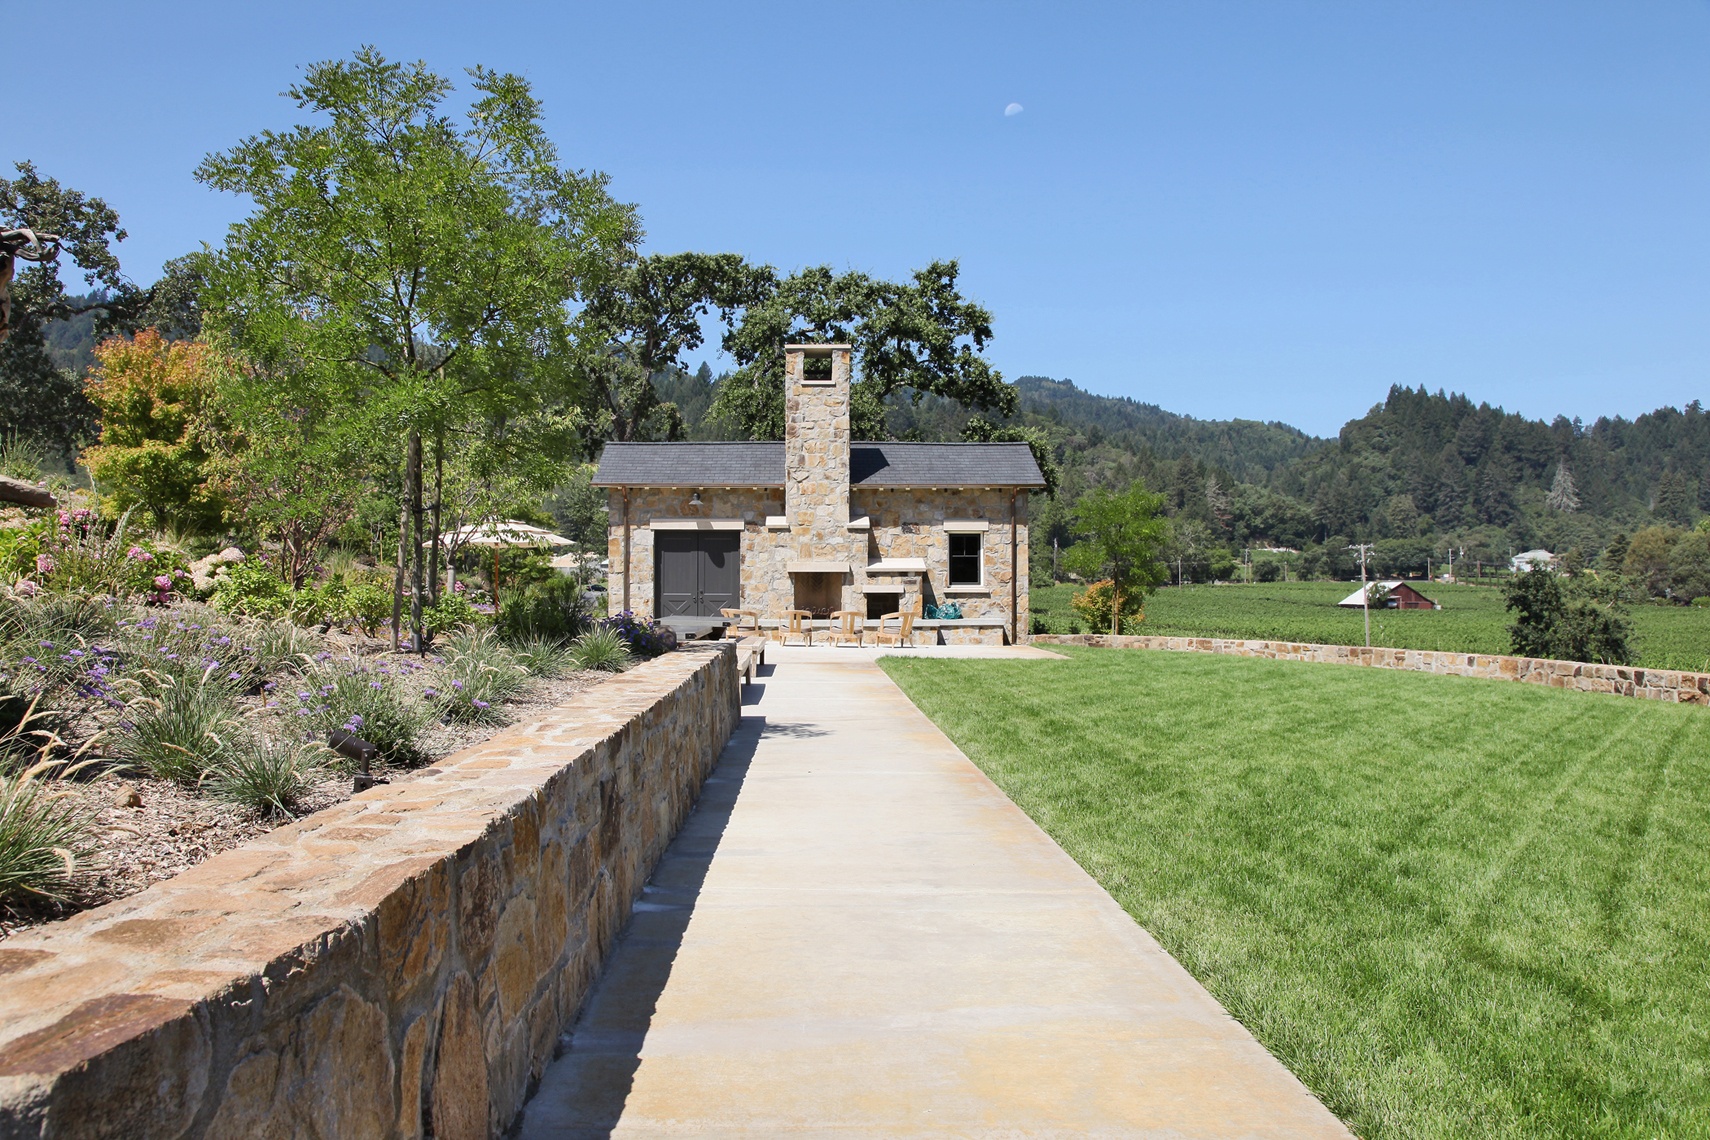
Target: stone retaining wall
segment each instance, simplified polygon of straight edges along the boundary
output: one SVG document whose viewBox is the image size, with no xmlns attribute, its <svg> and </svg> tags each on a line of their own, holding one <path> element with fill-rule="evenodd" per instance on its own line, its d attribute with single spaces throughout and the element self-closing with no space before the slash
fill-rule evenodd
<svg viewBox="0 0 1710 1140">
<path fill-rule="evenodd" d="M 1551 687 L 1605 693 L 1679 703 L 1710 704 L 1710 674 L 1508 656 L 1403 649 L 1375 648 L 1270 641 L 1180 637 L 1084 635 L 1034 635 L 1032 643 L 1216 653 L 1240 656 L 1356 665 L 1542 684 Z"/>
<path fill-rule="evenodd" d="M 452 757 L 421 779 L 377 788 L 214 858 L 140 894 L 0 943 L 0 1137 L 311 1137 L 329 1140 L 418 1137 L 457 1140 L 495 1136 L 513 1121 L 583 999 L 646 878 L 685 817 L 741 714 L 734 646 L 712 643 L 656 659 L 577 697 L 539 721 L 515 727 Z"/>
</svg>

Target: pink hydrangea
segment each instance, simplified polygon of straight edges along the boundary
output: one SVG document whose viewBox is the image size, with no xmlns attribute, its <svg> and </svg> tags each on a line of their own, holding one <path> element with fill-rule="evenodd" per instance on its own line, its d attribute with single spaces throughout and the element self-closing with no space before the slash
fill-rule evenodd
<svg viewBox="0 0 1710 1140">
<path fill-rule="evenodd" d="M 13 585 L 13 592 L 20 597 L 35 597 L 39 592 L 39 586 L 34 581 L 27 579 L 21 579 Z"/>
<path fill-rule="evenodd" d="M 138 546 L 132 545 L 127 552 L 127 558 L 141 562 L 149 562 L 153 560 L 153 554 Z"/>
<path fill-rule="evenodd" d="M 36 556 L 35 563 L 38 574 L 47 574 L 52 572 L 55 568 L 56 564 L 52 556 L 44 553 Z"/>
<path fill-rule="evenodd" d="M 156 589 L 163 592 L 170 590 L 172 583 L 172 578 L 167 575 L 159 575 L 154 578 L 153 582 Z"/>
</svg>

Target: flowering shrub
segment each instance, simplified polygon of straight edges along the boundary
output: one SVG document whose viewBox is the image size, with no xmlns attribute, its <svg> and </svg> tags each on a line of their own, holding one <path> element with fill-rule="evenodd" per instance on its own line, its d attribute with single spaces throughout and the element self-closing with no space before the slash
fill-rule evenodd
<svg viewBox="0 0 1710 1140">
<path fill-rule="evenodd" d="M 159 600 L 188 585 L 187 561 L 181 553 L 161 548 L 146 538 L 128 539 L 129 513 L 110 525 L 87 509 L 60 509 L 54 516 L 35 521 L 27 526 L 0 531 L 0 576 L 15 581 L 14 592 L 31 595 L 43 589 L 65 592 L 105 594 L 117 597 Z M 164 588 L 157 580 L 165 577 Z"/>
<path fill-rule="evenodd" d="M 614 631 L 627 645 L 631 654 L 641 658 L 657 657 L 675 646 L 675 635 L 665 627 L 639 618 L 631 611 L 626 611 L 601 623 L 602 628 Z"/>
<path fill-rule="evenodd" d="M 70 708 L 110 708 L 123 703 L 112 692 L 112 675 L 119 666 L 121 655 L 112 639 L 117 631 L 114 606 L 105 600 L 52 594 L 30 600 L 0 599 L 0 735 L 12 731 L 28 716 L 32 733 L 59 732 L 70 723 Z"/>
</svg>

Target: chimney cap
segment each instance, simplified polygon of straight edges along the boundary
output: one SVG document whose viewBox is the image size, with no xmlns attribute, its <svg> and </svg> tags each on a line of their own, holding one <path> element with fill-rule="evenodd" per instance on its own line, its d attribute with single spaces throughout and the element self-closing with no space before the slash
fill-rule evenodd
<svg viewBox="0 0 1710 1140">
<path fill-rule="evenodd" d="M 787 353 L 800 353 L 807 356 L 813 356 L 830 355 L 835 349 L 852 350 L 852 344 L 844 343 L 786 343 L 783 350 Z"/>
</svg>

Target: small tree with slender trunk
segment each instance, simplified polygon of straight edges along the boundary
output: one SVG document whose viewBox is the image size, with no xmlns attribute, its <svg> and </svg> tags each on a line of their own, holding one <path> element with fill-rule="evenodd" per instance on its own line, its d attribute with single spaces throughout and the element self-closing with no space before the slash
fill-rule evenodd
<svg viewBox="0 0 1710 1140">
<path fill-rule="evenodd" d="M 1117 494 L 1102 488 L 1091 491 L 1080 500 L 1071 513 L 1072 526 L 1079 539 L 1064 558 L 1071 571 L 1089 579 L 1108 579 L 1111 584 L 1110 634 L 1119 634 L 1124 606 L 1154 591 L 1169 575 L 1160 555 L 1168 536 L 1167 522 L 1160 514 L 1164 500 L 1137 483 L 1124 492 Z"/>
<path fill-rule="evenodd" d="M 255 204 L 251 216 L 233 226 L 211 266 L 203 299 L 207 325 L 266 374 L 309 378 L 383 459 L 404 468 L 397 579 L 411 569 L 412 624 L 421 645 L 423 436 L 437 442 L 451 427 L 473 421 L 521 422 L 574 407 L 574 331 L 568 307 L 626 255 L 639 233 L 633 210 L 608 197 L 605 176 L 564 170 L 541 125 L 541 107 L 524 79 L 475 67 L 470 73 L 477 96 L 458 123 L 441 108 L 452 85 L 420 64 L 400 65 L 365 47 L 352 60 L 315 63 L 287 94 L 318 121 L 283 132 L 266 131 L 204 161 L 196 176 L 216 189 L 244 195 Z"/>
</svg>

